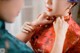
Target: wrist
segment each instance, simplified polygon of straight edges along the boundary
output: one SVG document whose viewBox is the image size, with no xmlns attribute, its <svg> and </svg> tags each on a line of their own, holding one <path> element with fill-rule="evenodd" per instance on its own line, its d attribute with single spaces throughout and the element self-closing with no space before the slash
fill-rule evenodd
<svg viewBox="0 0 80 53">
<path fill-rule="evenodd" d="M 38 21 L 34 21 L 33 20 L 32 25 L 37 25 L 35 26 L 39 25 Z"/>
<path fill-rule="evenodd" d="M 41 26 L 38 21 L 33 21 L 32 24 L 35 29 L 41 27 Z"/>
<path fill-rule="evenodd" d="M 57 33 L 59 34 L 56 34 L 56 39 L 64 40 L 66 38 L 66 34 L 61 33 Z"/>
<path fill-rule="evenodd" d="M 63 45 L 65 41 L 65 37 L 58 37 L 60 38 L 56 37 L 55 40 L 55 44 L 59 45 L 57 44 L 62 45 Z"/>
</svg>

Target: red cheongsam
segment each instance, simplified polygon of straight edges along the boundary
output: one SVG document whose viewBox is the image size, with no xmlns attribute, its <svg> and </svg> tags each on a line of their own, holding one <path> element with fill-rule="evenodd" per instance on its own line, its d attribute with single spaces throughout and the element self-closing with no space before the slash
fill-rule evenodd
<svg viewBox="0 0 80 53">
<path fill-rule="evenodd" d="M 32 37 L 30 41 L 33 49 L 35 52 L 36 53 L 50 53 L 54 44 L 55 38 L 55 33 L 54 29 L 53 24 L 48 24 L 50 25 L 46 25 L 41 28 L 41 29 L 36 31 L 36 32 Z M 66 16 L 63 18 L 70 18 L 68 21 L 69 27 L 67 32 L 66 37 L 64 44 L 63 53 L 80 53 L 80 28 L 77 24 L 71 17 L 72 16 Z"/>
</svg>

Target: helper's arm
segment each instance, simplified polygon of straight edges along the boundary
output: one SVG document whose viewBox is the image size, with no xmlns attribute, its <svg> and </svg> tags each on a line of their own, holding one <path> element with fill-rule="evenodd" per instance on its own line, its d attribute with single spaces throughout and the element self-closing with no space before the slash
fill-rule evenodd
<svg viewBox="0 0 80 53">
<path fill-rule="evenodd" d="M 64 42 L 66 37 L 66 35 L 68 28 L 69 25 L 68 24 L 65 20 L 64 22 L 64 18 L 61 19 L 59 16 L 56 21 L 57 22 L 52 23 L 54 24 L 54 28 L 56 36 L 54 45 L 52 50 L 51 53 L 62 53 L 63 49 Z"/>
<path fill-rule="evenodd" d="M 46 13 L 41 14 L 38 18 L 39 19 L 37 19 L 31 23 L 26 23 L 23 25 L 21 33 L 20 33 L 15 37 L 22 41 L 26 43 L 26 42 L 30 40 L 32 36 L 35 32 L 36 28 L 40 25 L 44 25 L 47 24 L 52 23 L 52 20 L 46 20 L 48 19 Z M 39 29 L 41 28 L 40 26 Z"/>
</svg>

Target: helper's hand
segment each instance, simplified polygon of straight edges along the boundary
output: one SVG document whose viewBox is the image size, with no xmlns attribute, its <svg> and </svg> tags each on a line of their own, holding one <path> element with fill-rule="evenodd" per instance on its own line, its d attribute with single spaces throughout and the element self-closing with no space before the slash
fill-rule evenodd
<svg viewBox="0 0 80 53">
<path fill-rule="evenodd" d="M 60 18 L 59 16 L 54 23 L 53 21 L 54 29 L 57 36 L 58 34 L 60 38 L 62 36 L 59 34 L 65 35 L 65 37 L 69 26 L 69 25 L 64 19 L 64 17 Z M 63 35 L 62 37 L 64 37 Z"/>
<path fill-rule="evenodd" d="M 34 30 L 34 25 L 33 27 L 32 23 L 28 22 L 25 22 L 22 27 L 21 31 L 27 34 L 33 34 Z"/>
<path fill-rule="evenodd" d="M 46 13 L 43 13 L 38 17 L 39 18 L 34 21 L 33 22 L 34 25 L 43 25 L 52 23 L 53 20 L 50 20 L 48 19 L 52 17 L 48 17 Z"/>
<path fill-rule="evenodd" d="M 51 53 L 62 53 L 63 49 L 63 47 L 66 36 L 67 31 L 69 26 L 67 22 L 63 20 L 65 19 L 62 17 L 62 20 L 59 16 L 56 21 L 53 23 L 54 25 L 53 24 L 56 36 L 53 48 L 52 49 Z"/>
<path fill-rule="evenodd" d="M 17 38 L 22 41 L 26 43 L 26 42 L 30 40 L 32 36 L 35 32 L 34 27 L 30 22 L 25 22 L 27 23 L 24 23 L 21 29 L 21 32 L 20 33 L 16 35 L 16 39 Z"/>
</svg>

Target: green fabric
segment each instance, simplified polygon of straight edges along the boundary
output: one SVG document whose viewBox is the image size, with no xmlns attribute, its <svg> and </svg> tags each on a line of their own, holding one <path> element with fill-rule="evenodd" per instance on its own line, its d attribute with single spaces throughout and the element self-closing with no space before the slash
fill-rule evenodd
<svg viewBox="0 0 80 53">
<path fill-rule="evenodd" d="M 0 21 L 0 49 L 3 48 L 5 49 L 6 53 L 34 53 L 26 44 L 17 39 L 13 36 L 5 29 L 5 25 L 3 21 Z"/>
</svg>

